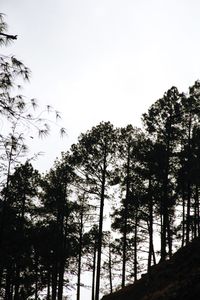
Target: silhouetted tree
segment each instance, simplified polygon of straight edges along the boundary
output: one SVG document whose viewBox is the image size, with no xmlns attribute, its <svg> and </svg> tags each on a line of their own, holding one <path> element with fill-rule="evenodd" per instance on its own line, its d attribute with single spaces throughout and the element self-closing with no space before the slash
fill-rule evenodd
<svg viewBox="0 0 200 300">
<path fill-rule="evenodd" d="M 110 172 L 111 165 L 115 151 L 115 136 L 113 126 L 108 122 L 106 123 L 101 123 L 86 133 L 80 136 L 78 144 L 72 146 L 72 151 L 75 156 L 77 161 L 79 161 L 79 174 L 83 176 L 84 181 L 88 184 L 89 188 L 89 192 L 94 194 L 98 197 L 100 201 L 99 224 L 99 228 L 97 250 L 97 262 L 96 285 L 95 300 L 99 299 L 100 278 L 101 266 L 102 237 L 103 227 L 104 204 L 106 188 L 106 182 L 109 176 Z"/>
<path fill-rule="evenodd" d="M 170 199 L 171 189 L 171 183 L 169 177 L 172 173 L 172 164 L 173 152 L 176 146 L 176 140 L 178 136 L 179 130 L 177 126 L 177 122 L 180 117 L 180 101 L 181 95 L 175 87 L 173 87 L 165 93 L 163 97 L 155 102 L 149 109 L 148 114 L 144 114 L 143 117 L 144 124 L 148 132 L 151 136 L 153 138 L 160 144 L 160 151 L 159 155 L 162 160 L 160 160 L 162 171 L 161 177 L 162 183 L 161 213 L 161 260 L 165 259 L 167 254 L 166 249 L 168 243 L 168 253 L 170 257 L 172 254 L 172 239 L 170 226 L 170 222 L 169 209 L 172 204 Z"/>
<path fill-rule="evenodd" d="M 32 225 L 32 219 L 34 212 L 35 202 L 37 198 L 38 190 L 39 175 L 28 162 L 16 168 L 14 174 L 10 176 L 9 185 L 9 189 L 5 188 L 2 193 L 7 195 L 7 201 L 4 210 L 5 218 L 6 222 L 2 233 L 1 262 L 1 268 L 5 270 L 6 278 L 5 299 L 9 299 L 12 294 L 12 289 L 14 292 L 14 299 L 20 299 L 20 290 L 23 289 L 23 293 L 30 296 L 32 293 L 32 287 L 33 281 L 31 278 L 33 268 L 32 261 L 32 247 L 30 235 L 30 229 Z M 8 264 L 4 265 L 7 260 Z"/>
</svg>

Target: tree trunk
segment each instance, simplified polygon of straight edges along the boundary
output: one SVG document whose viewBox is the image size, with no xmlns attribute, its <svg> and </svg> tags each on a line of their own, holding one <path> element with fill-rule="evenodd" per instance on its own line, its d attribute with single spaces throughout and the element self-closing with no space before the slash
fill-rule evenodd
<svg viewBox="0 0 200 300">
<path fill-rule="evenodd" d="M 82 251 L 83 234 L 83 205 L 81 208 L 80 222 L 79 239 L 79 251 L 78 264 L 78 268 L 77 285 L 77 300 L 80 300 L 80 285 L 81 281 L 80 283 L 81 275 L 81 267 Z"/>
<path fill-rule="evenodd" d="M 197 203 L 197 230 L 198 238 L 200 235 L 200 216 L 199 201 L 199 196 L 198 187 L 197 189 L 198 194 Z"/>
<path fill-rule="evenodd" d="M 134 236 L 134 280 L 137 281 L 138 266 L 137 255 L 137 247 L 138 231 L 138 208 L 136 205 L 135 220 Z"/>
<path fill-rule="evenodd" d="M 6 273 L 6 280 L 5 295 L 5 300 L 10 300 L 12 299 L 11 284 L 11 272 L 10 268 L 7 268 Z"/>
<path fill-rule="evenodd" d="M 35 255 L 35 300 L 39 299 L 38 298 L 38 257 L 36 253 Z"/>
<path fill-rule="evenodd" d="M 109 275 L 110 289 L 110 293 L 113 293 L 112 276 L 112 264 L 111 251 L 111 247 L 109 243 Z"/>
<path fill-rule="evenodd" d="M 172 256 L 172 237 L 170 225 L 169 213 L 168 213 L 167 228 L 167 236 L 168 246 L 169 252 L 168 252 L 169 254 L 169 258 L 173 257 Z"/>
<path fill-rule="evenodd" d="M 189 125 L 188 132 L 189 130 L 188 139 L 188 154 L 187 171 L 187 209 L 186 226 L 186 244 L 188 244 L 190 240 L 190 233 L 191 213 L 191 183 L 190 179 L 191 163 L 191 133 L 192 121 L 191 114 L 190 112 L 189 121 Z"/>
<path fill-rule="evenodd" d="M 191 218 L 191 188 L 190 181 L 188 178 L 188 185 L 187 187 L 188 191 L 187 206 L 187 211 L 186 226 L 186 244 L 188 244 L 190 240 L 190 234 Z"/>
<path fill-rule="evenodd" d="M 92 280 L 92 295 L 91 300 L 94 300 L 95 298 L 95 283 L 96 267 L 96 253 L 97 245 L 96 247 L 96 242 L 95 240 L 94 249 L 93 261 L 93 265 Z"/>
<path fill-rule="evenodd" d="M 151 264 L 153 253 L 153 205 L 152 192 L 151 181 L 151 177 L 149 180 L 149 189 L 148 194 L 149 210 L 149 227 L 149 245 L 148 262 L 148 271 L 149 273 L 151 268 Z"/>
<path fill-rule="evenodd" d="M 198 213 L 199 201 L 199 195 L 198 186 L 196 183 L 195 192 L 195 209 L 194 224 L 194 237 L 195 239 L 198 235 L 198 224 L 199 220 L 198 222 L 199 217 Z"/>
<path fill-rule="evenodd" d="M 54 259 L 52 269 L 52 300 L 56 300 L 57 294 L 57 289 L 58 273 L 57 259 L 57 255 L 54 254 Z"/>
<path fill-rule="evenodd" d="M 3 276 L 4 270 L 1 260 L 3 258 L 0 258 L 0 288 L 2 286 Z"/>
<path fill-rule="evenodd" d="M 20 269 L 18 265 L 16 265 L 16 270 L 15 279 L 14 294 L 14 300 L 20 300 L 19 296 L 20 282 Z"/>
<path fill-rule="evenodd" d="M 67 218 L 66 220 L 66 224 L 65 233 L 63 232 L 64 222 L 64 217 L 62 214 L 61 220 L 60 237 L 59 241 L 60 243 L 59 247 L 60 247 L 59 255 L 58 274 L 58 300 L 62 300 L 63 298 L 63 294 L 64 276 L 65 267 L 66 255 L 66 244 L 67 226 Z"/>
<path fill-rule="evenodd" d="M 4 238 L 4 230 L 6 219 L 6 215 L 7 201 L 8 203 L 7 198 L 9 186 L 10 175 L 11 169 L 12 156 L 13 154 L 14 145 L 12 142 L 9 155 L 8 164 L 7 175 L 6 182 L 5 193 L 4 198 L 2 204 L 1 216 L 0 223 L 0 254 L 1 256 L 2 245 Z"/>
<path fill-rule="evenodd" d="M 152 249 L 153 259 L 153 264 L 156 265 L 156 257 L 154 249 L 154 244 Z"/>
<path fill-rule="evenodd" d="M 126 257 L 127 239 L 127 227 L 128 209 L 129 198 L 130 182 L 130 144 L 128 144 L 127 157 L 127 165 L 126 184 L 126 193 L 124 207 L 124 221 L 123 240 L 123 249 L 122 268 L 122 289 L 125 285 L 126 273 Z"/>
<path fill-rule="evenodd" d="M 182 248 L 185 244 L 185 196 L 184 187 L 182 190 Z"/>
<path fill-rule="evenodd" d="M 47 285 L 47 300 L 50 300 L 50 293 L 51 279 L 51 273 L 50 268 L 49 266 L 47 277 L 48 278 Z"/>
<path fill-rule="evenodd" d="M 61 257 L 59 266 L 58 279 L 58 295 L 57 299 L 60 300 L 64 299 L 63 298 L 63 293 L 64 277 L 65 262 L 65 258 L 63 257 Z"/>
<path fill-rule="evenodd" d="M 99 300 L 100 281 L 101 263 L 101 259 L 102 241 L 103 223 L 103 215 L 104 203 L 105 191 L 106 173 L 106 168 L 107 150 L 105 145 L 103 160 L 102 176 L 101 193 L 100 209 L 99 224 L 98 242 L 97 249 L 97 266 L 96 283 L 95 300 Z"/>
<path fill-rule="evenodd" d="M 170 224 L 168 224 L 169 220 L 168 211 L 168 184 L 169 178 L 168 180 L 169 172 L 169 166 L 170 152 L 170 148 L 171 128 L 171 121 L 172 120 L 168 119 L 166 125 L 167 134 L 166 147 L 165 167 L 164 173 L 163 184 L 163 196 L 161 206 L 162 221 L 161 224 L 161 261 L 162 261 L 166 260 L 167 252 L 166 253 L 167 237 L 167 230 L 169 234 L 170 232 Z"/>
</svg>

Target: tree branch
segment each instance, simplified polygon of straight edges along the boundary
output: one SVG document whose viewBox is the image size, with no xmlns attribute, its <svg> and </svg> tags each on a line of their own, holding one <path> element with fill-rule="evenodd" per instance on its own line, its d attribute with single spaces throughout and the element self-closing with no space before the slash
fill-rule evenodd
<svg viewBox="0 0 200 300">
<path fill-rule="evenodd" d="M 15 39 L 17 39 L 17 35 L 11 35 L 3 33 L 0 33 L 0 36 L 3 36 L 9 39 L 17 40 Z"/>
</svg>

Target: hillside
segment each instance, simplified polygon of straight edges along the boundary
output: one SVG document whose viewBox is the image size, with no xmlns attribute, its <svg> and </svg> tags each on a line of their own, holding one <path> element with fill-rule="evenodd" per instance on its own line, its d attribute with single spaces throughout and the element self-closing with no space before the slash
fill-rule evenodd
<svg viewBox="0 0 200 300">
<path fill-rule="evenodd" d="M 112 294 L 104 296 L 101 300 L 196 300 L 200 299 L 200 239 L 198 238 L 186 246 L 180 249 L 173 255 L 172 259 L 161 263 L 153 267 L 152 266 L 151 274 L 146 274 L 139 280 L 134 284 L 126 287 Z"/>
</svg>

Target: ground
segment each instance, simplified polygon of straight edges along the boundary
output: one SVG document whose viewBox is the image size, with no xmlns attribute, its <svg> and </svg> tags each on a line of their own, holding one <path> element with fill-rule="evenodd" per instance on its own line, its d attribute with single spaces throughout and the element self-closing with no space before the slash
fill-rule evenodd
<svg viewBox="0 0 200 300">
<path fill-rule="evenodd" d="M 184 247 L 178 250 L 173 256 L 171 260 L 168 260 L 152 267 L 151 273 L 143 275 L 142 278 L 132 285 L 130 285 L 112 294 L 104 296 L 101 300 L 196 300 L 200 299 L 200 239 L 198 238 Z"/>
</svg>

